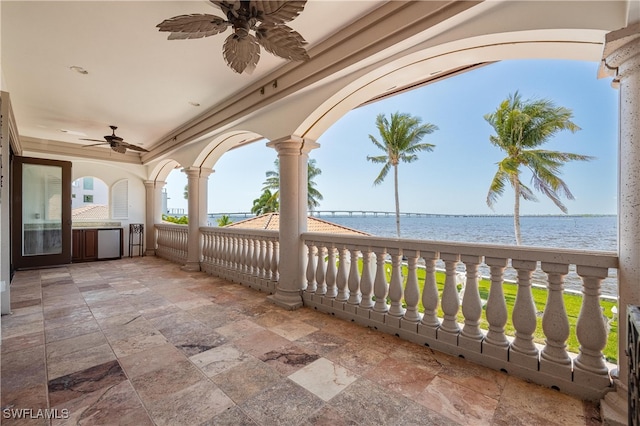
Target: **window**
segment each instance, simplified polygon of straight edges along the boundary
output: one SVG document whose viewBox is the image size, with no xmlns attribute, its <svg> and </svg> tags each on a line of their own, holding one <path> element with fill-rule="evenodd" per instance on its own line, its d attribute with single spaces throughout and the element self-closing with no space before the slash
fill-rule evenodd
<svg viewBox="0 0 640 426">
<path fill-rule="evenodd" d="M 86 190 L 93 190 L 93 178 L 91 177 L 84 177 L 83 180 L 83 189 Z"/>
<path fill-rule="evenodd" d="M 124 219 L 128 218 L 128 179 L 124 179 L 119 181 L 112 186 L 111 193 L 112 218 Z"/>
<path fill-rule="evenodd" d="M 86 203 L 93 203 L 93 195 L 84 195 L 83 198 L 83 202 Z"/>
</svg>

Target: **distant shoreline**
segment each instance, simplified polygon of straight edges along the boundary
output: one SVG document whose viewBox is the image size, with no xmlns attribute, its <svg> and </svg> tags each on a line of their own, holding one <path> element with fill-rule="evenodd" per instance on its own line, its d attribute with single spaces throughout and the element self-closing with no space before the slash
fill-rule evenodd
<svg viewBox="0 0 640 426">
<path fill-rule="evenodd" d="M 309 216 L 322 217 L 348 217 L 352 216 L 363 217 L 392 217 L 396 214 L 392 212 L 380 212 L 368 211 L 357 210 L 353 210 L 351 215 L 348 210 L 335 210 L 335 215 L 329 211 L 313 212 L 309 212 Z M 428 213 L 409 213 L 401 212 L 402 218 L 411 217 L 464 217 L 513 218 L 513 214 L 450 214 Z M 529 217 L 542 218 L 540 217 L 559 218 L 569 218 L 602 217 L 617 217 L 617 214 L 528 214 L 520 215 L 521 218 Z M 208 217 L 216 217 L 226 215 L 232 217 L 252 217 L 256 215 L 249 212 L 234 212 L 232 213 L 207 213 Z M 168 215 L 179 216 L 184 216 L 186 213 L 176 213 Z"/>
</svg>

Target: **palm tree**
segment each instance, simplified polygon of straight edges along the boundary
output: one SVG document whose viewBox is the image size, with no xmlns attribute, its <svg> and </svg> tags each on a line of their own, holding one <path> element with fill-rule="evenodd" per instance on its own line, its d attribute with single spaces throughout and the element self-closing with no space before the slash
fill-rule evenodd
<svg viewBox="0 0 640 426">
<path fill-rule="evenodd" d="M 217 219 L 217 223 L 218 227 L 223 227 L 233 223 L 233 222 L 228 215 L 224 215 Z"/>
<path fill-rule="evenodd" d="M 253 201 L 253 205 L 251 209 L 251 213 L 258 215 L 275 212 L 279 211 L 279 205 L 277 197 L 273 197 L 273 195 L 269 189 L 265 189 L 260 197 L 254 200 Z"/>
<path fill-rule="evenodd" d="M 311 212 L 320 205 L 319 201 L 323 200 L 323 196 L 316 188 L 316 182 L 313 180 L 323 172 L 316 165 L 316 160 L 311 158 L 308 162 L 307 175 L 307 200 L 308 208 Z M 277 206 L 278 203 L 280 182 L 279 171 L 279 160 L 277 159 L 273 162 L 276 170 L 267 171 L 266 174 L 267 178 L 263 184 L 263 191 L 273 191 L 272 196 Z"/>
<path fill-rule="evenodd" d="M 520 199 L 538 201 L 531 189 L 521 181 L 521 166 L 528 168 L 532 174 L 532 181 L 534 189 L 549 197 L 565 214 L 568 210 L 559 197 L 564 196 L 570 200 L 574 198 L 567 185 L 559 176 L 564 163 L 571 161 L 587 161 L 593 158 L 583 155 L 538 149 L 559 131 L 568 130 L 572 133 L 581 130 L 572 120 L 574 114 L 569 108 L 555 106 L 554 102 L 544 99 L 522 100 L 520 94 L 517 92 L 503 101 L 494 113 L 484 115 L 485 120 L 494 128 L 496 134 L 490 136 L 490 142 L 507 153 L 506 157 L 497 163 L 498 169 L 491 183 L 486 200 L 488 206 L 492 208 L 497 200 L 503 193 L 507 184 L 512 186 L 515 194 L 514 213 L 514 224 L 516 244 L 521 245 L 520 212 Z"/>
<path fill-rule="evenodd" d="M 376 147 L 385 152 L 385 155 L 375 156 L 367 156 L 367 160 L 384 165 L 374 182 L 375 186 L 383 182 L 392 166 L 394 170 L 394 182 L 397 234 L 400 238 L 400 214 L 398 186 L 398 164 L 402 162 L 411 163 L 418 159 L 417 153 L 421 151 L 433 151 L 435 145 L 427 143 L 420 143 L 424 136 L 433 132 L 439 128 L 435 125 L 428 123 L 422 124 L 422 118 L 405 113 L 391 113 L 391 121 L 387 120 L 384 114 L 379 114 L 376 119 L 376 126 L 380 134 L 381 142 L 372 135 L 368 136 Z"/>
</svg>

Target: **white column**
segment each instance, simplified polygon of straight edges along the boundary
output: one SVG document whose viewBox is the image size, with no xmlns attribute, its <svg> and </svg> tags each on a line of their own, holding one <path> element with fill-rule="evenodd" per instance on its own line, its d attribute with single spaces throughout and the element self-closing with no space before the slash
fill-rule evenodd
<svg viewBox="0 0 640 426">
<path fill-rule="evenodd" d="M 156 241 L 155 229 L 154 224 L 162 222 L 162 191 L 166 182 L 160 181 L 154 181 L 149 180 L 144 181 L 145 189 L 145 243 L 145 255 L 155 255 Z"/>
<path fill-rule="evenodd" d="M 300 238 L 301 234 L 307 230 L 307 171 L 308 153 L 313 149 L 320 146 L 315 142 L 295 137 L 289 137 L 269 142 L 267 146 L 274 148 L 278 152 L 280 185 L 279 194 L 280 214 L 279 221 L 279 278 L 275 294 L 268 298 L 271 302 L 288 309 L 297 309 L 303 305 L 301 292 L 305 287 L 306 282 L 305 275 L 305 247 Z"/>
<path fill-rule="evenodd" d="M 606 37 L 600 77 L 604 74 L 614 77 L 614 85 L 619 84 L 619 171 L 618 208 L 618 252 L 619 256 L 618 285 L 619 316 L 618 327 L 618 373 L 614 380 L 617 392 L 608 394 L 601 404 L 602 413 L 606 421 L 626 421 L 628 373 L 626 350 L 627 328 L 627 304 L 640 305 L 640 209 L 636 206 L 640 205 L 640 127 L 640 22 L 626 28 L 609 33 Z"/>
<path fill-rule="evenodd" d="M 186 271 L 200 271 L 201 247 L 202 249 L 201 238 L 199 228 L 207 225 L 207 186 L 208 176 L 214 171 L 210 169 L 205 169 L 198 167 L 189 167 L 182 170 L 187 174 L 188 180 L 188 216 L 189 220 L 188 227 L 188 248 L 187 263 L 181 268 Z"/>
</svg>

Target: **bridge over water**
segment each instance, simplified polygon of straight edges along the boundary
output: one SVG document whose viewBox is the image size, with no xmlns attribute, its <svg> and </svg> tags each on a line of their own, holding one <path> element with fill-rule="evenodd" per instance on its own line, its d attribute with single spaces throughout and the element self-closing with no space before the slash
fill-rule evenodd
<svg viewBox="0 0 640 426">
<path fill-rule="evenodd" d="M 353 216 L 366 217 L 391 216 L 395 216 L 395 212 L 368 210 L 316 210 L 308 212 L 310 216 L 317 217 Z M 208 213 L 208 217 L 219 217 L 225 215 L 232 216 L 251 217 L 256 215 L 250 212 L 215 212 L 213 213 Z M 417 217 L 439 217 L 450 216 L 452 215 L 421 213 L 419 212 L 400 212 L 400 216 L 408 217 L 412 216 Z"/>
</svg>

